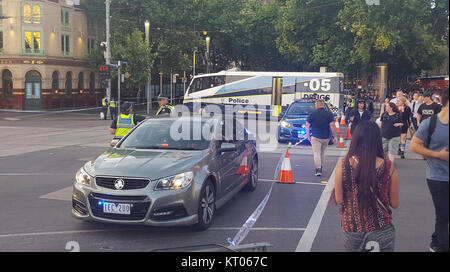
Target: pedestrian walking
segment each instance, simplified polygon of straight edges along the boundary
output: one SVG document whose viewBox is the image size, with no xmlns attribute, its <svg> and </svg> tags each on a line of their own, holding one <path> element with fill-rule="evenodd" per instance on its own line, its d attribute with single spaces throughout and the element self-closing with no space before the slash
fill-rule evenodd
<svg viewBox="0 0 450 272">
<path fill-rule="evenodd" d="M 119 140 L 123 137 L 135 126 L 140 122 L 141 122 L 147 118 L 141 115 L 133 114 L 133 104 L 129 102 L 124 102 L 121 109 L 122 109 L 120 116 L 118 116 L 113 120 L 109 129 L 110 134 L 114 135 L 114 139 L 118 139 Z"/>
<path fill-rule="evenodd" d="M 318 99 L 315 104 L 316 110 L 310 113 L 307 119 L 306 126 L 306 135 L 311 144 L 314 156 L 315 176 L 321 176 L 323 171 L 323 166 L 326 147 L 328 146 L 330 139 L 331 132 L 333 136 L 333 142 L 335 145 L 338 141 L 335 124 L 335 121 L 331 112 L 325 110 L 324 105 L 324 100 Z"/>
<path fill-rule="evenodd" d="M 402 98 L 406 98 L 402 90 L 398 90 L 396 93 L 396 97 L 390 100 L 391 103 L 397 104 L 397 100 Z M 411 108 L 412 108 L 412 104 L 407 100 L 407 105 Z"/>
<path fill-rule="evenodd" d="M 423 95 L 417 92 L 413 95 L 412 109 L 412 113 L 413 115 L 411 119 L 414 130 L 417 131 L 418 127 L 417 119 L 419 106 L 420 107 L 423 103 Z"/>
<path fill-rule="evenodd" d="M 357 104 L 357 108 L 353 110 L 349 113 L 349 121 L 351 122 L 350 133 L 353 134 L 353 132 L 357 125 L 362 121 L 371 119 L 371 114 L 366 108 L 366 104 L 365 100 L 361 99 L 359 99 Z"/>
<path fill-rule="evenodd" d="M 444 106 L 441 112 L 422 122 L 418 130 L 413 137 L 411 142 L 410 149 L 414 152 L 426 157 L 427 164 L 426 173 L 427 184 L 432 197 L 435 210 L 435 230 L 431 237 L 430 250 L 434 252 L 438 251 L 449 252 L 449 230 L 448 226 L 449 222 L 449 132 L 449 94 L 448 89 L 442 93 L 442 103 Z"/>
<path fill-rule="evenodd" d="M 418 111 L 417 120 L 418 126 L 420 126 L 421 122 L 425 120 L 435 114 L 439 113 L 441 109 L 441 106 L 433 101 L 432 98 L 432 92 L 428 92 L 424 94 L 424 103 L 419 107 Z"/>
<path fill-rule="evenodd" d="M 100 115 L 101 119 L 106 120 L 107 118 L 108 104 L 109 106 L 108 96 L 105 94 L 104 98 L 102 98 L 102 109 L 101 113 L 103 114 Z"/>
<path fill-rule="evenodd" d="M 383 145 L 379 127 L 373 121 L 362 121 L 355 129 L 349 149 L 345 159 L 339 160 L 336 167 L 334 196 L 336 203 L 341 205 L 341 225 L 344 235 L 344 244 L 346 251 L 355 252 L 371 251 L 376 249 L 383 252 L 394 252 L 395 240 L 395 228 L 392 222 L 392 213 L 391 208 L 399 208 L 399 192 L 398 173 L 393 163 L 384 157 Z"/>
<path fill-rule="evenodd" d="M 410 107 L 407 104 L 407 99 L 403 97 L 397 100 L 397 105 L 403 125 L 401 128 L 400 144 L 399 149 L 399 154 L 402 159 L 406 158 L 405 157 L 404 154 L 406 146 L 407 134 L 411 124 L 411 116 L 412 116 Z"/>
<path fill-rule="evenodd" d="M 403 125 L 402 120 L 400 116 L 399 111 L 395 103 L 390 102 L 385 106 L 386 110 L 380 120 L 381 133 L 382 137 L 383 148 L 384 152 L 393 163 L 398 152 L 398 148 L 400 144 L 401 128 Z"/>
<path fill-rule="evenodd" d="M 143 91 L 139 88 L 136 95 L 137 103 L 139 105 L 141 100 L 142 92 Z"/>
</svg>

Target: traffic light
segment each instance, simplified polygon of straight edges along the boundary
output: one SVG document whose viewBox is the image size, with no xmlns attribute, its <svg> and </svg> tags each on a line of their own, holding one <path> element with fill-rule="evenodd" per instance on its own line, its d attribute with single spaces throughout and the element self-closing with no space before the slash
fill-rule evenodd
<svg viewBox="0 0 450 272">
<path fill-rule="evenodd" d="M 103 65 L 99 67 L 99 76 L 101 80 L 108 79 L 110 79 L 111 75 L 110 68 L 108 65 Z"/>
</svg>

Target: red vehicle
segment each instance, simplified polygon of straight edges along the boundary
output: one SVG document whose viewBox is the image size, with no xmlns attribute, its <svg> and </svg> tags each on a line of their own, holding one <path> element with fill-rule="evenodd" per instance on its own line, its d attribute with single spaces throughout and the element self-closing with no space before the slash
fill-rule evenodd
<svg viewBox="0 0 450 272">
<path fill-rule="evenodd" d="M 429 89 L 439 89 L 443 90 L 448 88 L 449 86 L 449 77 L 447 76 L 434 76 L 430 77 L 427 77 L 419 78 L 420 87 L 422 88 Z"/>
</svg>

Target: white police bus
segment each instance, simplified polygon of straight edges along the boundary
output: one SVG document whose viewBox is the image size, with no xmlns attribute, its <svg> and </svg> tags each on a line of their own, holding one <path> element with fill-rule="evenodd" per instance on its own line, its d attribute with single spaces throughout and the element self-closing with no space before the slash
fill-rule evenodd
<svg viewBox="0 0 450 272">
<path fill-rule="evenodd" d="M 262 72 L 240 71 L 224 71 L 216 73 L 197 75 L 192 80 L 185 94 L 183 103 L 192 111 L 194 103 L 200 103 L 202 108 L 209 104 L 214 104 L 223 107 L 226 105 L 240 105 L 245 107 L 235 107 L 239 113 L 251 114 L 255 114 L 268 117 L 273 116 L 279 116 L 282 110 L 286 109 L 289 104 L 298 99 L 313 98 L 329 100 L 333 112 L 337 114 L 343 106 L 343 74 L 328 72 L 324 73 L 314 72 Z M 246 106 L 253 106 L 254 110 L 245 110 Z"/>
</svg>

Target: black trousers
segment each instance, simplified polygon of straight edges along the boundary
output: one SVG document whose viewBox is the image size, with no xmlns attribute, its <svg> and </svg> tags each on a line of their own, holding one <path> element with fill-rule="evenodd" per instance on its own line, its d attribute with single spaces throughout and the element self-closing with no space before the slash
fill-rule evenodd
<svg viewBox="0 0 450 272">
<path fill-rule="evenodd" d="M 102 109 L 103 114 L 104 112 L 104 120 L 108 119 L 107 118 L 107 111 L 108 107 L 103 106 Z"/>
<path fill-rule="evenodd" d="M 417 118 L 412 117 L 411 119 L 412 119 L 413 126 L 416 132 L 418 129 L 417 122 Z"/>
<path fill-rule="evenodd" d="M 114 120 L 117 115 L 117 111 L 115 107 L 110 107 L 111 120 Z"/>
<path fill-rule="evenodd" d="M 449 250 L 449 226 L 448 228 L 449 220 L 449 182 L 430 180 L 427 179 L 428 186 L 431 194 L 434 205 L 436 217 L 435 224 L 435 230 L 431 238 L 436 241 L 440 252 L 441 251 L 448 252 Z"/>
</svg>

